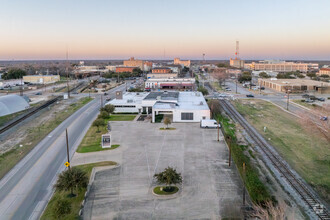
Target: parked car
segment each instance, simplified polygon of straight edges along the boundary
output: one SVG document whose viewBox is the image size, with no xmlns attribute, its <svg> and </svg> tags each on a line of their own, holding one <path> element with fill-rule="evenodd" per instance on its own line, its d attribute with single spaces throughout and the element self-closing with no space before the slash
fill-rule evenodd
<svg viewBox="0 0 330 220">
<path fill-rule="evenodd" d="M 260 87 L 261 90 L 265 90 L 265 87 Z"/>
<path fill-rule="evenodd" d="M 104 93 L 104 95 L 108 95 L 108 93 Z"/>
<path fill-rule="evenodd" d="M 249 94 L 245 96 L 248 97 L 252 97 L 253 99 L 254 95 L 250 94 Z"/>
<path fill-rule="evenodd" d="M 325 100 L 325 98 L 321 97 L 322 98 L 317 98 L 318 101 L 320 101 L 324 102 Z"/>
<path fill-rule="evenodd" d="M 302 97 L 305 98 L 309 98 L 309 95 L 307 94 L 303 94 Z"/>
<path fill-rule="evenodd" d="M 308 98 L 308 99 L 305 100 L 306 103 L 313 103 L 315 101 L 313 100 Z"/>
<path fill-rule="evenodd" d="M 201 120 L 200 127 L 203 128 L 217 128 L 219 127 L 220 129 L 221 125 L 222 124 L 218 124 L 216 120 L 212 119 L 207 119 L 209 120 L 203 119 L 205 120 Z"/>
<path fill-rule="evenodd" d="M 230 88 L 226 88 L 225 91 L 231 91 L 231 89 Z"/>
<path fill-rule="evenodd" d="M 40 92 L 38 92 L 34 95 L 42 95 L 42 93 Z"/>
<path fill-rule="evenodd" d="M 317 100 L 318 99 L 314 96 L 309 96 L 309 99 L 313 100 Z"/>
<path fill-rule="evenodd" d="M 327 121 L 328 117 L 326 116 L 322 116 L 321 115 L 320 120 L 325 121 Z"/>
</svg>

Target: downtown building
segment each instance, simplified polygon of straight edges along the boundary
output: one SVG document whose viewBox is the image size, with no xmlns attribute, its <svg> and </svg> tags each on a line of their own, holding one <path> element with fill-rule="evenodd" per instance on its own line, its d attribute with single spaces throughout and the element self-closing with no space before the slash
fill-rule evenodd
<svg viewBox="0 0 330 220">
<path fill-rule="evenodd" d="M 254 62 L 247 64 L 243 66 L 247 69 L 258 71 L 262 71 L 283 72 L 294 72 L 298 71 L 303 72 L 315 71 L 318 70 L 318 64 L 314 63 L 302 63 L 290 62 L 282 61 L 266 60 L 264 61 Z"/>
</svg>

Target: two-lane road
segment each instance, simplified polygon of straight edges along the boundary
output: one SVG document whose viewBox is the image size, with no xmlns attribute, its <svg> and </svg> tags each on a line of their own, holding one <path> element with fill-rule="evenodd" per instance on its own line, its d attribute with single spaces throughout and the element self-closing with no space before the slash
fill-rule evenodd
<svg viewBox="0 0 330 220">
<path fill-rule="evenodd" d="M 65 169 L 64 163 L 66 160 L 66 148 L 65 129 L 68 128 L 69 138 L 70 154 L 71 158 L 91 124 L 98 114 L 100 106 L 100 98 L 98 97 L 80 109 L 68 118 L 55 129 L 46 137 L 0 181 L 0 219 L 13 219 L 17 220 L 24 219 L 38 219 L 45 207 L 53 192 L 53 185 L 57 179 L 57 175 Z M 109 91 L 109 96 L 113 97 L 116 91 L 125 90 L 125 84 Z"/>
</svg>

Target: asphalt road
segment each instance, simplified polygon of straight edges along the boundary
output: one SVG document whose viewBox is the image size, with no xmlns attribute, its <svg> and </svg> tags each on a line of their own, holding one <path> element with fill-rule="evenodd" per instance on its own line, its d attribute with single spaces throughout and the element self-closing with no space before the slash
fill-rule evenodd
<svg viewBox="0 0 330 220">
<path fill-rule="evenodd" d="M 69 138 L 70 154 L 71 158 L 88 129 L 90 125 L 97 116 L 100 106 L 100 98 L 98 97 L 80 109 L 68 118 L 55 129 L 46 137 L 0 181 L 0 219 L 13 219 L 17 220 L 24 219 L 38 219 L 41 215 L 49 200 L 53 192 L 53 185 L 57 179 L 57 175 L 66 168 L 64 164 L 66 160 L 66 152 L 65 129 L 68 128 Z M 108 95 L 114 97 L 116 91 L 121 90 L 125 90 L 125 84 L 109 91 Z"/>
</svg>

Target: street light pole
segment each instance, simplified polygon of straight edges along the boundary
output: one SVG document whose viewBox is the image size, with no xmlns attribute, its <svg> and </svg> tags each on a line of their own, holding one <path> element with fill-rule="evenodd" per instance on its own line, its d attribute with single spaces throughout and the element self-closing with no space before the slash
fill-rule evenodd
<svg viewBox="0 0 330 220">
<path fill-rule="evenodd" d="M 70 170 L 70 162 L 69 151 L 68 136 L 68 132 L 66 127 L 66 138 L 67 152 L 67 162 L 69 163 L 68 167 Z"/>
<path fill-rule="evenodd" d="M 287 110 L 289 110 L 289 95 L 291 90 L 287 90 Z"/>
</svg>

